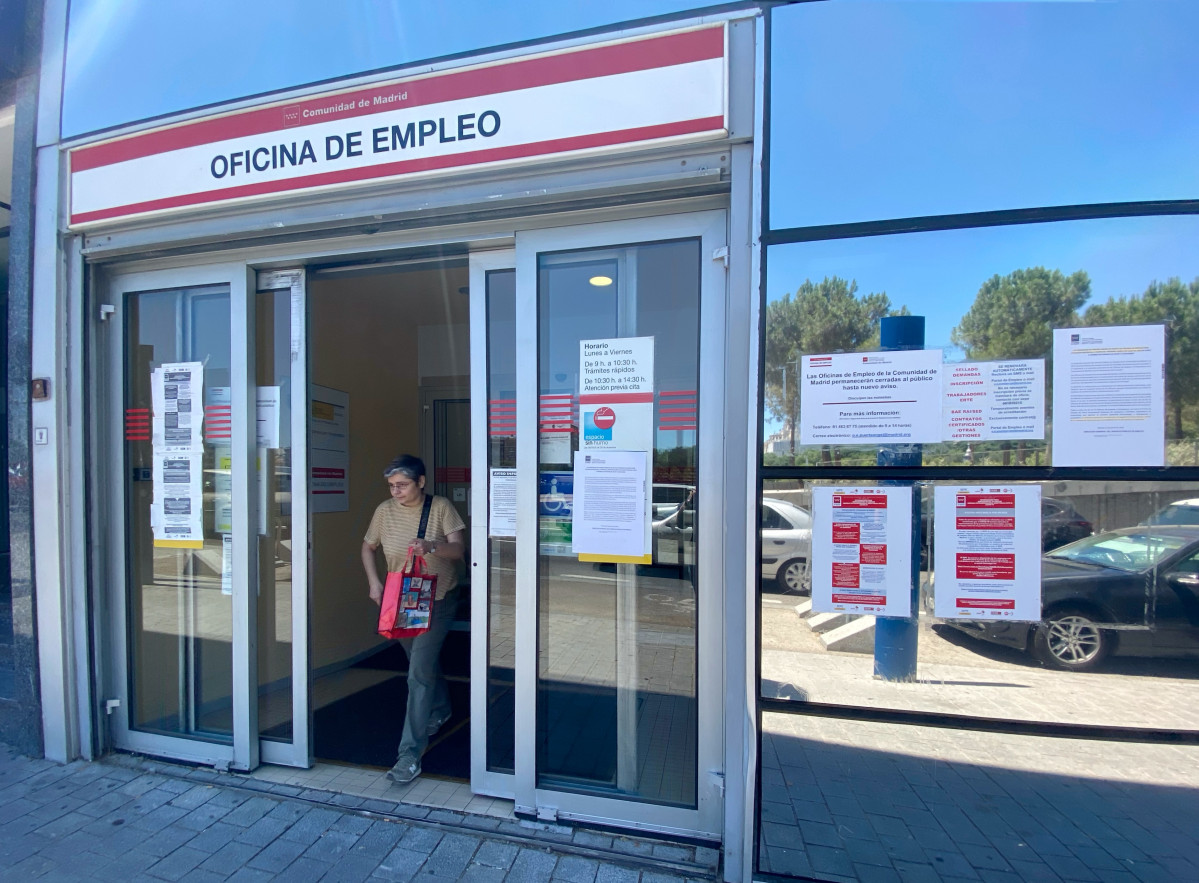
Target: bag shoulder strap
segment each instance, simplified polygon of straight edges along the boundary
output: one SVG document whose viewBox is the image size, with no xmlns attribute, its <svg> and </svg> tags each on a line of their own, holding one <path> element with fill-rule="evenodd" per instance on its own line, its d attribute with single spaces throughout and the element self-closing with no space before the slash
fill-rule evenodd
<svg viewBox="0 0 1199 883">
<path fill-rule="evenodd" d="M 426 493 L 423 505 L 417 536 L 418 539 L 423 539 L 425 535 L 428 524 L 431 508 L 433 496 Z"/>
</svg>

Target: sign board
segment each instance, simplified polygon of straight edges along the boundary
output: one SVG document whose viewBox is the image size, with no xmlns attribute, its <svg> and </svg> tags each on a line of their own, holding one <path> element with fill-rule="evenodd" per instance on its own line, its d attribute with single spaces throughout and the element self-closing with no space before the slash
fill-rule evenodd
<svg viewBox="0 0 1199 883">
<path fill-rule="evenodd" d="M 79 147 L 70 152 L 70 226 L 75 227 L 169 211 L 436 174 L 467 168 L 509 166 L 563 155 L 580 156 L 646 146 L 723 137 L 727 132 L 727 42 L 725 25 L 719 24 L 626 40 L 595 44 L 403 78 L 227 113 Z"/>
<path fill-rule="evenodd" d="M 812 581 L 812 609 L 816 611 L 905 617 L 911 614 L 911 573 L 912 498 L 911 487 L 824 487 L 813 488 Z"/>
<path fill-rule="evenodd" d="M 941 379 L 942 350 L 919 350 L 803 356 L 800 410 L 800 436 L 802 444 L 909 444 L 941 441 L 942 421 Z"/>
<path fill-rule="evenodd" d="M 1044 386 L 1044 359 L 957 363 L 944 365 L 943 437 L 945 441 L 1040 440 L 1044 438 L 1045 393 Z"/>
<path fill-rule="evenodd" d="M 1040 487 L 1032 484 L 1002 487 L 936 486 L 934 513 L 935 616 L 954 619 L 990 619 L 1034 622 L 1041 620 L 1041 532 Z"/>
<path fill-rule="evenodd" d="M 1059 329 L 1054 329 L 1053 392 L 1053 466 L 1165 466 L 1165 326 L 1157 325 Z"/>
<path fill-rule="evenodd" d="M 315 513 L 341 512 L 349 510 L 349 394 L 343 391 L 312 384 L 309 388 L 309 463 L 310 510 Z"/>
</svg>

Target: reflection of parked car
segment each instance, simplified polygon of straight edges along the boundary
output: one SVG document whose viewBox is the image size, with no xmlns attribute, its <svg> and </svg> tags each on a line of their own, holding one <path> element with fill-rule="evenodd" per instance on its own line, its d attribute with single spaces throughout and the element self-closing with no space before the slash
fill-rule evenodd
<svg viewBox="0 0 1199 883">
<path fill-rule="evenodd" d="M 1081 672 L 1098 666 L 1109 654 L 1162 656 L 1199 654 L 1199 526 L 1138 526 L 1094 535 L 1048 553 L 1042 559 L 1042 623 L 951 621 L 947 623 L 973 636 L 1029 652 L 1047 666 Z"/>
<path fill-rule="evenodd" d="M 667 517 L 689 498 L 695 488 L 691 485 L 681 484 L 654 483 L 652 487 L 652 520 L 657 521 Z"/>
<path fill-rule="evenodd" d="M 1093 524 L 1081 515 L 1070 502 L 1052 497 L 1041 497 L 1041 537 L 1042 551 L 1046 552 L 1093 534 Z M 923 493 L 921 503 L 921 524 L 923 533 L 921 547 L 921 569 L 928 569 L 929 562 L 932 557 L 933 519 L 932 491 L 927 487 Z"/>
<path fill-rule="evenodd" d="M 1159 510 L 1141 523 L 1144 525 L 1199 525 L 1199 498 L 1193 498 L 1175 501 Z"/>
<path fill-rule="evenodd" d="M 778 591 L 805 594 L 810 591 L 810 570 L 809 563 L 812 535 L 812 521 L 809 512 L 789 502 L 767 498 L 762 499 L 761 536 L 761 570 L 763 582 L 773 579 Z"/>
</svg>

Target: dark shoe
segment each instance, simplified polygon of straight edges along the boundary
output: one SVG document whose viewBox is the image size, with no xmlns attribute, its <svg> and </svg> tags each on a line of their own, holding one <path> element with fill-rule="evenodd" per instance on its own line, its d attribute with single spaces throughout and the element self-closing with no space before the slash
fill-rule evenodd
<svg viewBox="0 0 1199 883">
<path fill-rule="evenodd" d="M 410 755 L 404 755 L 399 758 L 387 775 L 390 780 L 397 784 L 408 784 L 421 774 L 421 766 L 419 760 Z"/>
</svg>

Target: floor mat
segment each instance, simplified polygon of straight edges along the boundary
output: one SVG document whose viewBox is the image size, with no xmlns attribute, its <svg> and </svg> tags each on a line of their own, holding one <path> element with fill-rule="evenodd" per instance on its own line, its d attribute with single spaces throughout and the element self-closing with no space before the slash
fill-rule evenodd
<svg viewBox="0 0 1199 883">
<path fill-rule="evenodd" d="M 408 693 L 405 676 L 397 676 L 314 711 L 314 755 L 320 760 L 388 768 L 394 763 L 402 729 Z M 422 760 L 423 773 L 463 779 L 470 778 L 470 727 L 469 714 L 470 694 L 469 683 L 450 681 L 449 686 L 453 715 L 434 738 Z"/>
</svg>

